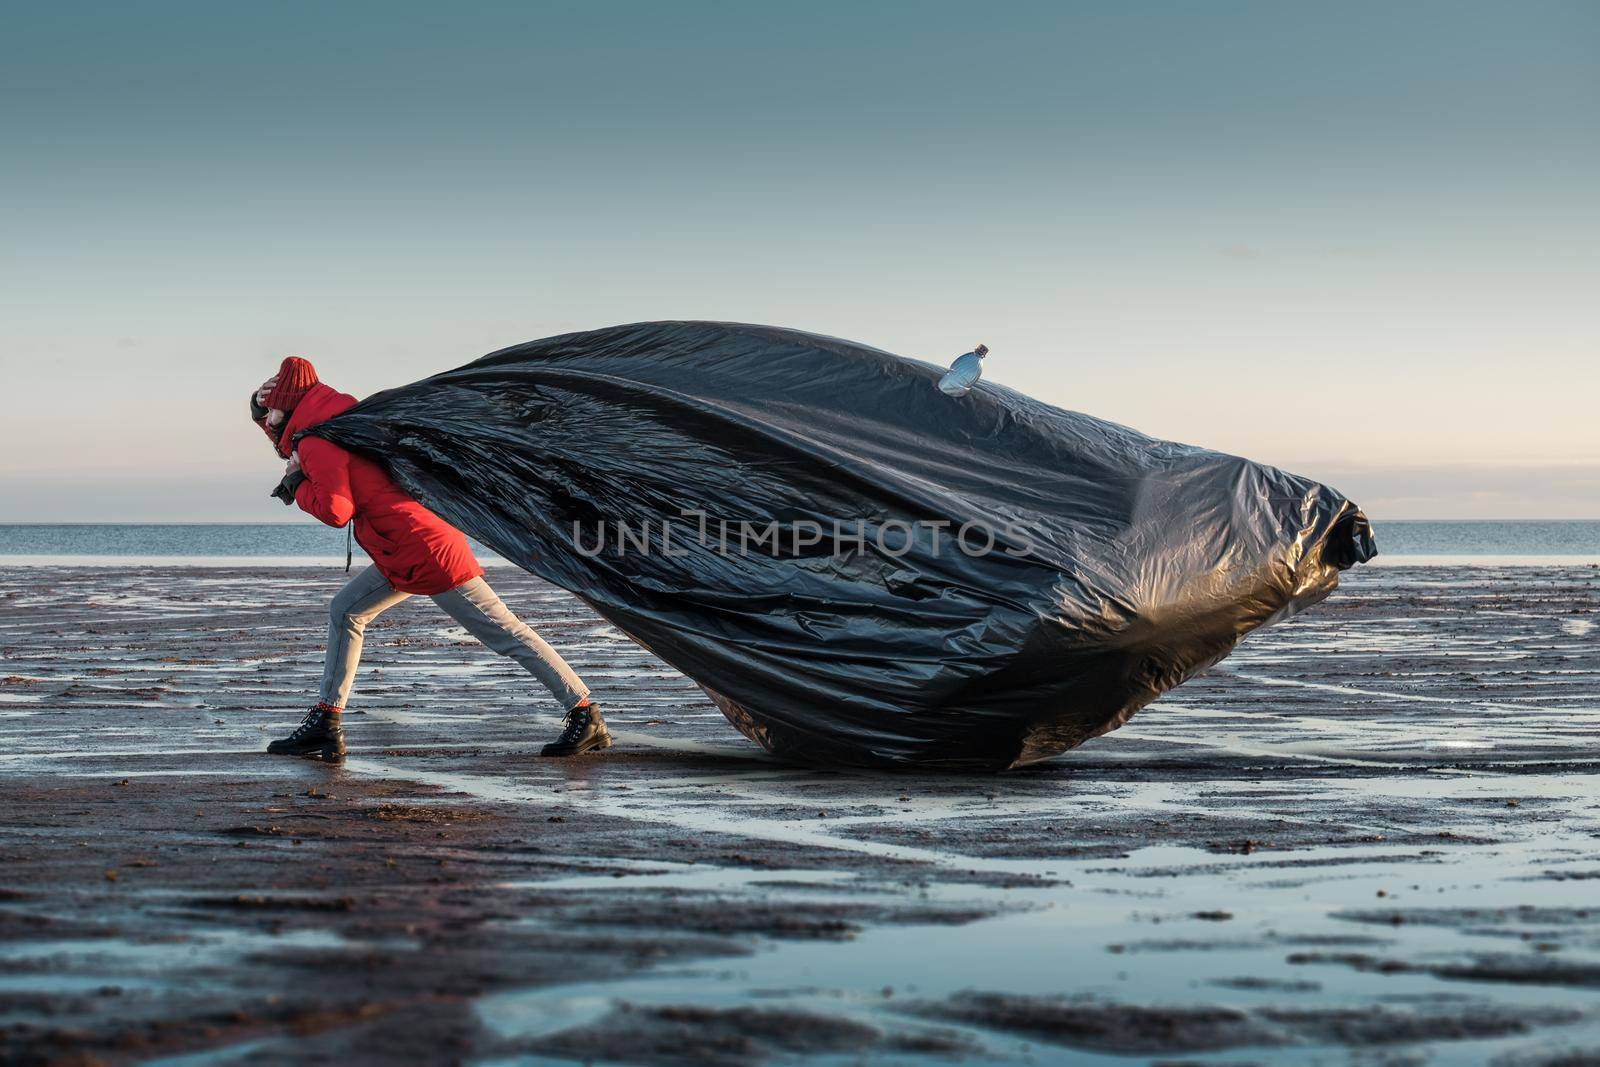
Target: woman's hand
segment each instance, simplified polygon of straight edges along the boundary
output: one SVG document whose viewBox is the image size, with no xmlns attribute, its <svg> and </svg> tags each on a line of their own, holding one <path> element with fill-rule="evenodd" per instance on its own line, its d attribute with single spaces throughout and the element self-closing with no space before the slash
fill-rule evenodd
<svg viewBox="0 0 1600 1067">
<path fill-rule="evenodd" d="M 284 476 L 271 495 L 286 505 L 295 503 L 295 494 L 301 483 L 308 479 L 301 468 L 296 449 L 288 459 Z"/>
</svg>

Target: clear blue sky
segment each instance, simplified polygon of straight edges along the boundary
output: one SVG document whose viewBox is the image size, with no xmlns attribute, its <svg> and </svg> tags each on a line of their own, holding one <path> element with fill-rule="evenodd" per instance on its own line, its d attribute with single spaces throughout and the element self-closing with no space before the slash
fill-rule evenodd
<svg viewBox="0 0 1600 1067">
<path fill-rule="evenodd" d="M 985 340 L 990 376 L 1056 404 L 1288 467 L 1335 484 L 1378 517 L 1600 517 L 1600 3 L 1062 3 L 0 4 L 0 520 L 286 519 L 266 494 L 280 469 L 243 413 L 244 394 L 290 352 L 311 358 L 330 382 L 358 394 L 405 382 L 511 343 L 557 332 L 653 318 L 714 318 L 796 325 L 939 362 Z"/>
</svg>

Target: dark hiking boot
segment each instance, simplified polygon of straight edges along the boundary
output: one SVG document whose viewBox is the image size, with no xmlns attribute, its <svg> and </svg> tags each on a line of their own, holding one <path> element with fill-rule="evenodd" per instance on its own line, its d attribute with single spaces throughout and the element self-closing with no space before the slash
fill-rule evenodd
<svg viewBox="0 0 1600 1067">
<path fill-rule="evenodd" d="M 542 747 L 541 757 L 566 757 L 609 747 L 614 743 L 597 704 L 592 703 L 568 711 L 565 718 L 563 731 L 556 741 Z"/>
<path fill-rule="evenodd" d="M 344 759 L 346 748 L 338 711 L 319 703 L 309 711 L 299 726 L 288 736 L 271 742 L 266 750 L 270 754 L 293 755 L 317 758 L 330 763 Z"/>
</svg>

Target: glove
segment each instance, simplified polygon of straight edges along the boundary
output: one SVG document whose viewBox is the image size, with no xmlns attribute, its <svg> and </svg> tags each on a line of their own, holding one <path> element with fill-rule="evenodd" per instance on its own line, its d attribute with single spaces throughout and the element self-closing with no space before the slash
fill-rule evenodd
<svg viewBox="0 0 1600 1067">
<path fill-rule="evenodd" d="M 265 381 L 258 389 L 255 394 L 255 403 L 265 408 L 268 398 L 278 382 L 278 376 L 274 375 Z"/>
<path fill-rule="evenodd" d="M 276 450 L 286 427 L 284 423 L 274 426 L 267 422 L 270 409 L 265 406 L 265 400 L 276 379 L 271 379 L 251 395 L 250 402 L 251 420 L 266 434 Z"/>
<path fill-rule="evenodd" d="M 276 488 L 272 491 L 271 496 L 281 500 L 283 504 L 287 506 L 295 503 L 295 495 L 298 488 L 307 478 L 303 471 L 296 470 L 285 475 Z"/>
</svg>

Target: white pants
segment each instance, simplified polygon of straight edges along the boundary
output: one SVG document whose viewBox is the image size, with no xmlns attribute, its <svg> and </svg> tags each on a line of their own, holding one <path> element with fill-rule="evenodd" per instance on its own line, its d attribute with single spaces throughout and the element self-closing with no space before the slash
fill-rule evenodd
<svg viewBox="0 0 1600 1067">
<path fill-rule="evenodd" d="M 574 707 L 589 695 L 589 690 L 555 650 L 512 613 L 481 577 L 431 597 L 448 615 L 494 652 L 514 659 L 549 689 L 566 711 Z M 381 613 L 413 595 L 395 590 L 375 567 L 369 566 L 354 578 L 335 596 L 330 607 L 330 626 L 320 698 L 324 703 L 343 708 L 351 692 L 361 653 L 366 626 Z"/>
</svg>

